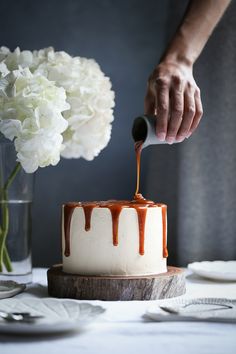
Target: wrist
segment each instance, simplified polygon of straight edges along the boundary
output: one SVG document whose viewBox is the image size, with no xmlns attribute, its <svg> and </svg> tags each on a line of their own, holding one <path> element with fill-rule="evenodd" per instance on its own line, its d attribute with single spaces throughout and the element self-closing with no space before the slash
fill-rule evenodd
<svg viewBox="0 0 236 354">
<path fill-rule="evenodd" d="M 181 64 L 186 66 L 187 67 L 192 68 L 198 56 L 197 50 L 197 46 L 193 47 L 191 44 L 192 41 L 188 38 L 187 32 L 185 28 L 180 28 L 178 32 L 176 34 L 174 38 L 169 45 L 166 51 L 162 57 L 160 62 L 175 62 L 181 65 Z"/>
<path fill-rule="evenodd" d="M 161 58 L 160 63 L 180 65 L 178 66 L 184 66 L 189 69 L 192 69 L 193 67 L 194 62 L 187 57 L 181 53 L 173 53 L 165 55 Z"/>
</svg>

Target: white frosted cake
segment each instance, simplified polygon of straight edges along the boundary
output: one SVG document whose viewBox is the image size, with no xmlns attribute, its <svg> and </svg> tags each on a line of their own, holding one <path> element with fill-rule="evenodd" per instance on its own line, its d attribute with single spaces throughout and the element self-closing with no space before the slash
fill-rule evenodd
<svg viewBox="0 0 236 354">
<path fill-rule="evenodd" d="M 62 234 L 63 268 L 63 272 L 83 275 L 134 276 L 149 275 L 162 273 L 167 271 L 166 260 L 168 255 L 166 245 L 166 229 L 167 225 L 166 214 L 166 205 L 145 201 L 140 202 L 134 201 L 130 202 L 124 201 L 110 201 L 106 202 L 67 203 L 63 205 L 62 216 Z"/>
</svg>

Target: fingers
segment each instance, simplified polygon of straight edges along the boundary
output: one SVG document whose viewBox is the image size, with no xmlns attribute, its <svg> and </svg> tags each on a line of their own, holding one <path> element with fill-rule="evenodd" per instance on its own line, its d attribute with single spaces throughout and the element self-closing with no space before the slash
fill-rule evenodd
<svg viewBox="0 0 236 354">
<path fill-rule="evenodd" d="M 156 82 L 155 88 L 156 94 L 156 113 L 157 117 L 156 128 L 157 136 L 160 141 L 164 141 L 166 138 L 168 121 L 169 111 L 169 87 L 167 82 L 163 79 L 158 79 Z"/>
<path fill-rule="evenodd" d="M 171 145 L 174 141 L 181 142 L 186 138 L 190 137 L 191 135 L 196 129 L 201 119 L 203 112 L 202 105 L 199 88 L 187 85 L 187 86 L 183 92 L 181 85 L 176 85 L 171 88 L 169 94 L 169 90 L 160 90 L 157 94 L 157 107 L 162 107 L 162 115 L 159 108 L 159 110 L 157 113 L 157 132 L 164 133 L 167 126 L 168 126 L 166 135 L 165 140 Z M 169 106 L 168 103 L 168 98 L 170 95 Z M 163 97 L 165 103 L 163 105 Z M 169 120 L 167 119 L 169 114 Z"/>
<path fill-rule="evenodd" d="M 195 114 L 195 108 L 194 89 L 190 88 L 184 91 L 184 109 L 182 122 L 180 126 L 176 137 L 176 141 L 180 142 L 184 140 L 189 134 L 191 126 L 192 125 Z"/>
<path fill-rule="evenodd" d="M 176 138 L 177 133 L 182 121 L 184 109 L 184 97 L 183 86 L 180 80 L 176 78 L 173 83 L 173 85 L 170 92 L 170 104 L 171 108 L 170 113 L 170 118 L 168 124 L 168 129 L 167 133 L 166 140 L 168 143 L 172 144 Z"/>
<path fill-rule="evenodd" d="M 148 87 L 148 89 L 145 97 L 144 106 L 145 114 L 148 115 L 154 116 L 155 114 L 155 96 L 151 91 Z"/>
<path fill-rule="evenodd" d="M 194 80 L 191 67 L 186 67 L 177 66 L 172 63 L 162 63 L 155 69 L 148 82 L 148 88 L 145 100 L 145 113 L 149 115 L 156 116 L 156 130 L 157 138 L 161 141 L 165 141 L 171 145 L 174 141 L 180 142 L 189 137 L 196 129 L 201 119 L 203 113 L 200 92 Z"/>
<path fill-rule="evenodd" d="M 203 114 L 202 102 L 201 101 L 200 91 L 198 88 L 195 92 L 194 99 L 195 97 L 195 113 L 190 129 L 188 134 L 187 137 L 190 137 L 193 132 L 195 131 L 199 124 Z"/>
</svg>

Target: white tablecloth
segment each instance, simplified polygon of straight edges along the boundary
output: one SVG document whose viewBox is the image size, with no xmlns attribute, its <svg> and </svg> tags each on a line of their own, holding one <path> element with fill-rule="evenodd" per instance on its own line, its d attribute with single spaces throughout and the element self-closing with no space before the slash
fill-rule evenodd
<svg viewBox="0 0 236 354">
<path fill-rule="evenodd" d="M 74 334 L 51 336 L 36 336 L 32 337 L 22 336 L 0 335 L 0 354 L 72 354 L 76 353 L 85 354 L 146 354 L 150 353 L 181 354 L 231 354 L 236 353 L 236 324 L 178 322 L 166 323 L 149 322 L 142 317 L 148 307 L 153 305 L 154 301 L 108 302 L 90 301 L 94 304 L 100 304 L 107 309 L 104 315 L 95 323 L 82 332 Z M 187 278 L 187 292 L 185 297 L 220 297 L 236 299 L 236 283 L 222 283 L 205 280 L 190 274 Z M 34 285 L 28 287 L 27 291 L 18 295 L 18 298 L 33 296 L 38 297 L 47 297 L 46 278 L 46 269 L 34 269 L 33 276 Z"/>
</svg>

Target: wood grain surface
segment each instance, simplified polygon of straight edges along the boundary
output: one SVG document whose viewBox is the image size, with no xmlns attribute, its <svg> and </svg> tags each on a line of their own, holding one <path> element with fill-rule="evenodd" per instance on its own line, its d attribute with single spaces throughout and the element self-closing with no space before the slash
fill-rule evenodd
<svg viewBox="0 0 236 354">
<path fill-rule="evenodd" d="M 87 276 L 64 273 L 61 265 L 55 265 L 47 271 L 48 283 L 48 292 L 50 296 L 61 298 L 69 298 L 85 300 L 105 300 L 110 301 L 121 300 L 125 301 L 132 300 L 151 300 L 169 298 L 179 296 L 185 294 L 185 277 L 184 270 L 176 267 L 168 266 L 168 272 L 156 275 L 140 276 Z"/>
</svg>

